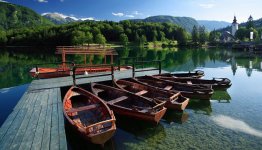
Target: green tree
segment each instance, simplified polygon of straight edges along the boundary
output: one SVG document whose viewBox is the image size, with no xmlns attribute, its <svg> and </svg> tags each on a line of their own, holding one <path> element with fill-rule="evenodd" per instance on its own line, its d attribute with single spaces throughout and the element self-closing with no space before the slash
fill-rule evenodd
<svg viewBox="0 0 262 150">
<path fill-rule="evenodd" d="M 74 45 L 83 45 L 85 41 L 86 37 L 84 32 L 80 31 L 73 31 L 72 34 L 72 40 L 71 41 L 73 42 L 70 42 Z"/>
<path fill-rule="evenodd" d="M 97 34 L 95 38 L 96 43 L 101 45 L 105 46 L 106 42 L 106 38 L 101 34 Z"/>
<path fill-rule="evenodd" d="M 207 42 L 208 36 L 204 26 L 200 26 L 202 27 L 199 27 L 199 43 L 201 44 L 205 44 L 206 40 Z"/>
<path fill-rule="evenodd" d="M 192 42 L 196 44 L 197 43 L 199 42 L 199 34 L 197 26 L 194 25 L 193 27 L 192 34 Z"/>
<path fill-rule="evenodd" d="M 6 44 L 7 40 L 6 33 L 5 31 L 0 31 L 0 44 L 2 45 Z"/>
<path fill-rule="evenodd" d="M 128 43 L 128 36 L 126 34 L 122 33 L 121 35 L 120 33 L 120 40 L 122 44 L 126 46 Z"/>
<path fill-rule="evenodd" d="M 140 38 L 140 46 L 144 46 L 144 45 L 147 41 L 147 39 L 145 35 L 142 35 Z"/>
<path fill-rule="evenodd" d="M 248 29 L 254 28 L 254 25 L 253 18 L 250 14 L 250 18 L 249 16 L 246 26 L 247 30 Z"/>
<path fill-rule="evenodd" d="M 187 39 L 188 39 L 187 36 L 188 38 L 187 33 L 184 28 L 179 27 L 177 30 L 176 35 L 177 35 L 176 39 L 177 39 L 179 45 L 186 45 Z"/>
<path fill-rule="evenodd" d="M 90 43 L 92 43 L 93 41 L 93 36 L 91 32 L 86 32 L 86 40 L 85 40 L 88 44 L 89 47 Z"/>
<path fill-rule="evenodd" d="M 219 32 L 215 30 L 214 30 L 210 32 L 209 37 L 209 41 L 210 43 L 214 43 L 218 41 L 221 35 L 220 32 Z"/>
</svg>

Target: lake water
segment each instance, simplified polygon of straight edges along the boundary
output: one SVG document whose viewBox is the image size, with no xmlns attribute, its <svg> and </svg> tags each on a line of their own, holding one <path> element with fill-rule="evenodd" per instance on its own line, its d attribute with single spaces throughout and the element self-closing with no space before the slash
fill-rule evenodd
<svg viewBox="0 0 262 150">
<path fill-rule="evenodd" d="M 159 59 L 163 60 L 162 69 L 172 72 L 177 71 L 185 71 L 199 69 L 204 70 L 206 79 L 210 79 L 214 77 L 228 77 L 232 82 L 232 86 L 226 91 L 216 91 L 211 100 L 207 102 L 192 100 L 184 112 L 175 112 L 169 111 L 157 126 L 148 125 L 142 122 L 135 122 L 131 120 L 123 118 L 117 118 L 117 131 L 114 137 L 104 145 L 106 149 L 204 149 L 262 149 L 262 70 L 262 56 L 222 49 L 199 49 L 195 50 L 185 49 L 175 49 L 153 50 L 134 48 L 119 48 L 118 51 L 120 56 L 124 57 L 133 56 L 145 57 L 145 60 L 155 60 Z M 61 61 L 60 56 L 55 56 L 52 54 L 34 54 L 36 53 L 25 54 L 17 52 L 9 52 L 2 50 L 0 52 L 0 125 L 2 124 L 17 102 L 23 94 L 31 80 L 32 80 L 28 73 L 33 64 L 50 62 Z M 67 136 L 71 149 L 90 148 L 99 148 L 93 145 L 87 144 L 74 136 L 67 127 Z M 74 60 L 83 61 L 83 56 L 70 56 L 67 60 Z M 94 57 L 96 63 L 103 61 L 101 57 Z M 145 66 L 154 66 L 154 64 L 145 64 Z"/>
</svg>

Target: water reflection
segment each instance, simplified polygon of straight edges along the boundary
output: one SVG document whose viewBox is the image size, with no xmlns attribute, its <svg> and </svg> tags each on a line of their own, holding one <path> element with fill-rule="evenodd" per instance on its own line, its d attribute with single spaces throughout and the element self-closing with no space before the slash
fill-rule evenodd
<svg viewBox="0 0 262 150">
<path fill-rule="evenodd" d="M 189 118 L 189 114 L 187 112 L 183 111 L 181 112 L 180 110 L 180 112 L 172 110 L 167 110 L 167 111 L 163 118 L 163 121 L 169 124 L 171 124 L 176 123 L 181 124 L 185 123 L 188 119 Z"/>
<path fill-rule="evenodd" d="M 211 115 L 212 111 L 212 109 L 210 101 L 198 100 L 190 100 L 189 105 L 188 103 L 187 109 L 191 109 L 195 112 L 194 113 L 198 114 Z"/>
<path fill-rule="evenodd" d="M 214 92 L 211 98 L 212 100 L 216 100 L 220 103 L 230 103 L 231 97 L 227 91 L 221 91 L 218 90 L 214 91 Z"/>
<path fill-rule="evenodd" d="M 218 125 L 222 127 L 236 131 L 238 131 L 255 136 L 260 137 L 262 137 L 262 131 L 258 130 L 253 128 L 245 122 L 241 120 L 236 119 L 228 116 L 221 115 L 217 115 L 217 116 L 212 117 L 212 120 Z"/>
</svg>

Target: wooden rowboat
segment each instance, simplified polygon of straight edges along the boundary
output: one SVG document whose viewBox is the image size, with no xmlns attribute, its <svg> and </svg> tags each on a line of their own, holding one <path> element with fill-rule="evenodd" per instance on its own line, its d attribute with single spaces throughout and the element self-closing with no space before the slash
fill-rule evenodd
<svg viewBox="0 0 262 150">
<path fill-rule="evenodd" d="M 165 106 L 164 108 L 165 102 L 157 103 L 151 100 L 131 93 L 123 90 L 108 86 L 100 84 L 94 83 L 91 84 L 91 89 L 93 93 L 105 101 L 106 101 L 107 105 L 117 114 L 134 118 L 140 120 L 146 121 L 154 123 L 158 123 L 162 117 L 163 117 L 166 111 L 166 110 Z"/>
<path fill-rule="evenodd" d="M 71 126 L 83 137 L 89 141 L 95 144 L 100 144 L 102 145 L 113 136 L 116 130 L 115 117 L 112 110 L 110 110 L 108 106 L 99 98 L 91 93 L 82 89 L 78 87 L 72 86 L 68 91 L 65 96 L 63 102 L 63 110 L 65 118 L 66 118 Z"/>
<path fill-rule="evenodd" d="M 153 76 L 145 76 L 141 77 L 135 78 L 130 79 L 141 84 L 147 85 L 149 86 L 156 87 L 162 90 L 173 91 L 175 92 L 180 91 L 182 95 L 189 98 L 205 100 L 209 100 L 211 97 L 213 93 L 213 90 L 210 85 L 210 87 L 206 87 L 191 85 L 184 84 L 182 83 L 178 83 L 170 81 L 168 81 L 152 77 Z"/>
<path fill-rule="evenodd" d="M 133 93 L 137 95 L 142 96 L 155 100 L 162 101 L 166 101 L 165 106 L 166 108 L 171 109 L 180 110 L 184 110 L 186 107 L 190 99 L 183 96 L 182 96 L 180 92 L 173 92 L 161 91 L 156 88 L 133 82 L 122 80 L 114 80 L 114 85 L 119 88 Z"/>
<path fill-rule="evenodd" d="M 57 68 L 38 68 L 38 72 L 37 73 L 36 68 L 31 69 L 29 73 L 30 73 L 31 77 L 37 77 L 41 79 L 49 78 L 53 78 L 60 77 L 70 76 L 70 70 L 72 70 L 68 67 L 61 67 Z M 87 67 L 85 68 L 76 68 L 75 74 L 78 75 L 83 75 L 87 73 L 90 74 L 90 73 L 103 72 L 107 72 L 111 71 L 111 67 L 95 67 L 89 68 L 91 67 Z M 119 69 L 121 70 L 127 70 L 133 68 L 129 66 L 124 66 Z M 116 70 L 119 68 L 115 67 L 114 66 L 114 70 Z"/>
<path fill-rule="evenodd" d="M 190 84 L 190 85 L 194 84 L 207 85 L 211 85 L 213 89 L 221 90 L 225 90 L 231 86 L 232 85 L 231 81 L 227 78 L 214 78 L 211 80 L 205 79 L 189 78 L 178 77 L 170 76 L 172 77 L 159 76 L 158 75 L 154 76 L 154 77 L 165 80 L 176 82 Z"/>
<path fill-rule="evenodd" d="M 190 72 L 180 73 L 168 73 L 160 74 L 161 76 L 165 76 L 169 77 L 173 76 L 178 77 L 187 77 L 196 78 L 200 78 L 204 76 L 204 72 L 200 70 L 195 70 L 197 71 L 193 72 L 188 71 Z"/>
</svg>

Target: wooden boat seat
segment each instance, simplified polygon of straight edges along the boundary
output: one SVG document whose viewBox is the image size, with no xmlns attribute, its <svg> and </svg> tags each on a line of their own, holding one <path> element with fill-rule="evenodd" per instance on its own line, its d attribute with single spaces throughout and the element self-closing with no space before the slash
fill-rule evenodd
<svg viewBox="0 0 262 150">
<path fill-rule="evenodd" d="M 115 99 L 108 101 L 109 104 L 113 104 L 124 100 L 128 98 L 127 96 L 122 96 L 120 97 L 119 97 Z"/>
<path fill-rule="evenodd" d="M 99 89 L 96 88 L 95 90 L 99 93 L 99 92 L 103 92 L 105 90 Z"/>
<path fill-rule="evenodd" d="M 172 89 L 172 86 L 167 86 L 163 89 L 168 90 Z"/>
<path fill-rule="evenodd" d="M 118 85 L 122 88 L 125 88 L 127 86 L 125 85 L 120 85 L 122 84 Z"/>
<path fill-rule="evenodd" d="M 69 113 L 73 113 L 83 111 L 97 108 L 98 105 L 97 104 L 94 104 L 86 106 L 76 108 L 72 108 L 65 112 Z"/>
<path fill-rule="evenodd" d="M 136 93 L 135 94 L 140 96 L 147 93 L 149 91 L 143 90 L 141 91 L 140 91 Z"/>
<path fill-rule="evenodd" d="M 187 84 L 192 84 L 192 82 L 191 81 L 187 81 Z"/>
</svg>

